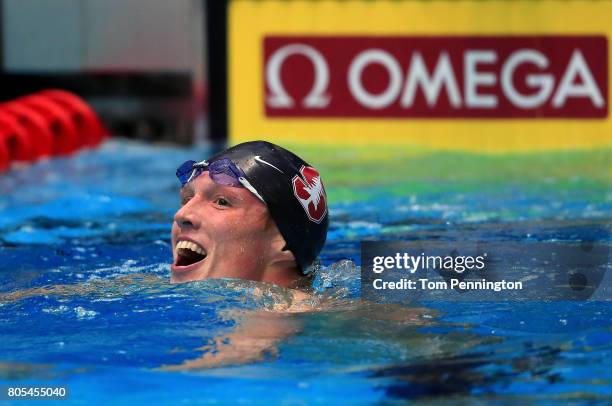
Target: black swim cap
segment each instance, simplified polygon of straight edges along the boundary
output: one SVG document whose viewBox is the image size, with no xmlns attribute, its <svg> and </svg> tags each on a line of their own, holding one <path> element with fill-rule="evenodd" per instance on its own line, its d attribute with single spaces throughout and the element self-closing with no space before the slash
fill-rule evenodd
<svg viewBox="0 0 612 406">
<path fill-rule="evenodd" d="M 210 158 L 210 162 L 227 157 L 245 173 L 245 177 L 266 204 L 271 216 L 285 240 L 288 248 L 294 255 L 303 272 L 314 261 L 325 243 L 329 221 L 326 193 L 319 173 L 309 164 L 291 152 L 277 145 L 263 141 L 253 141 L 236 145 Z"/>
</svg>

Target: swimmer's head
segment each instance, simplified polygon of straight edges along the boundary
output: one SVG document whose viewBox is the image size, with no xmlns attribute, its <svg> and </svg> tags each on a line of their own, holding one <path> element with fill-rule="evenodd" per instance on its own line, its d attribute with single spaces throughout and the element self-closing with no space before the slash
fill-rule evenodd
<svg viewBox="0 0 612 406">
<path fill-rule="evenodd" d="M 293 153 L 269 142 L 255 141 L 236 145 L 204 161 L 187 161 L 176 172 L 181 183 L 182 206 L 175 215 L 172 233 L 174 260 L 172 267 L 172 279 L 176 282 L 218 277 L 231 277 L 266 281 L 285 286 L 300 278 L 317 256 L 325 242 L 329 220 L 326 195 L 319 173 L 311 166 Z"/>
</svg>

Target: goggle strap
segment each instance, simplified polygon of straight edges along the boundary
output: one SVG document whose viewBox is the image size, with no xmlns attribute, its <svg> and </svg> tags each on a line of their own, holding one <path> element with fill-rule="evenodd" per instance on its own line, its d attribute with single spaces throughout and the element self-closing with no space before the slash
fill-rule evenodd
<svg viewBox="0 0 612 406">
<path fill-rule="evenodd" d="M 264 199 L 250 183 L 248 180 L 243 177 L 239 177 L 238 179 L 241 184 L 248 190 L 252 193 L 261 201 L 266 205 L 267 205 Z"/>
<path fill-rule="evenodd" d="M 198 172 L 198 168 L 193 167 L 191 174 L 185 183 L 186 184 L 192 181 L 195 176 L 196 172 Z"/>
<path fill-rule="evenodd" d="M 192 165 L 192 170 L 191 174 L 185 184 L 190 182 L 196 177 L 196 173 L 198 173 L 198 169 L 204 168 L 204 167 L 208 166 L 208 162 L 205 160 L 203 161 L 197 162 Z"/>
</svg>

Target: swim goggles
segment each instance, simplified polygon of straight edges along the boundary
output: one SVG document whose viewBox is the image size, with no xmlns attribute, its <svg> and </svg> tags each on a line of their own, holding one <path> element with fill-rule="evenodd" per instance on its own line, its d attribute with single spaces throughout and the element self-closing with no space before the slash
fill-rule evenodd
<svg viewBox="0 0 612 406">
<path fill-rule="evenodd" d="M 264 200 L 257 191 L 246 178 L 244 172 L 228 158 L 222 158 L 211 162 L 205 161 L 197 162 L 193 160 L 189 160 L 180 165 L 176 171 L 176 175 L 180 182 L 182 187 L 196 178 L 207 170 L 211 179 L 216 183 L 224 186 L 237 187 L 243 187 L 249 190 L 265 204 Z"/>
</svg>

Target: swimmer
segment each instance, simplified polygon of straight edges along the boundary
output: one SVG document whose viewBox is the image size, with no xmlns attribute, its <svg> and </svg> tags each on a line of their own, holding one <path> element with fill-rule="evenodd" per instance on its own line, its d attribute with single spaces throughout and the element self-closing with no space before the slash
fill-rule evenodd
<svg viewBox="0 0 612 406">
<path fill-rule="evenodd" d="M 256 141 L 237 145 L 205 161 L 187 161 L 177 169 L 177 176 L 181 182 L 181 207 L 175 215 L 172 230 L 173 263 L 171 267 L 171 282 L 184 282 L 210 278 L 238 278 L 270 283 L 289 288 L 302 288 L 308 285 L 308 268 L 317 256 L 325 242 L 329 220 L 325 190 L 319 174 L 313 167 L 289 151 L 268 142 Z M 201 348 L 203 356 L 175 365 L 165 365 L 159 368 L 167 371 L 188 370 L 242 364 L 261 360 L 276 353 L 276 343 L 299 330 L 299 326 L 288 314 L 310 310 L 308 295 L 295 289 L 289 307 L 274 306 L 274 311 L 252 311 L 227 316 L 237 322 L 233 330 Z"/>
<path fill-rule="evenodd" d="M 276 145 L 261 140 L 236 145 L 204 161 L 187 161 L 178 168 L 177 175 L 181 183 L 181 207 L 175 214 L 172 229 L 173 262 L 171 266 L 171 282 L 184 282 L 212 278 L 238 278 L 266 282 L 289 288 L 306 287 L 308 280 L 307 271 L 325 243 L 329 220 L 326 195 L 319 173 L 310 165 L 294 154 Z"/>
</svg>

